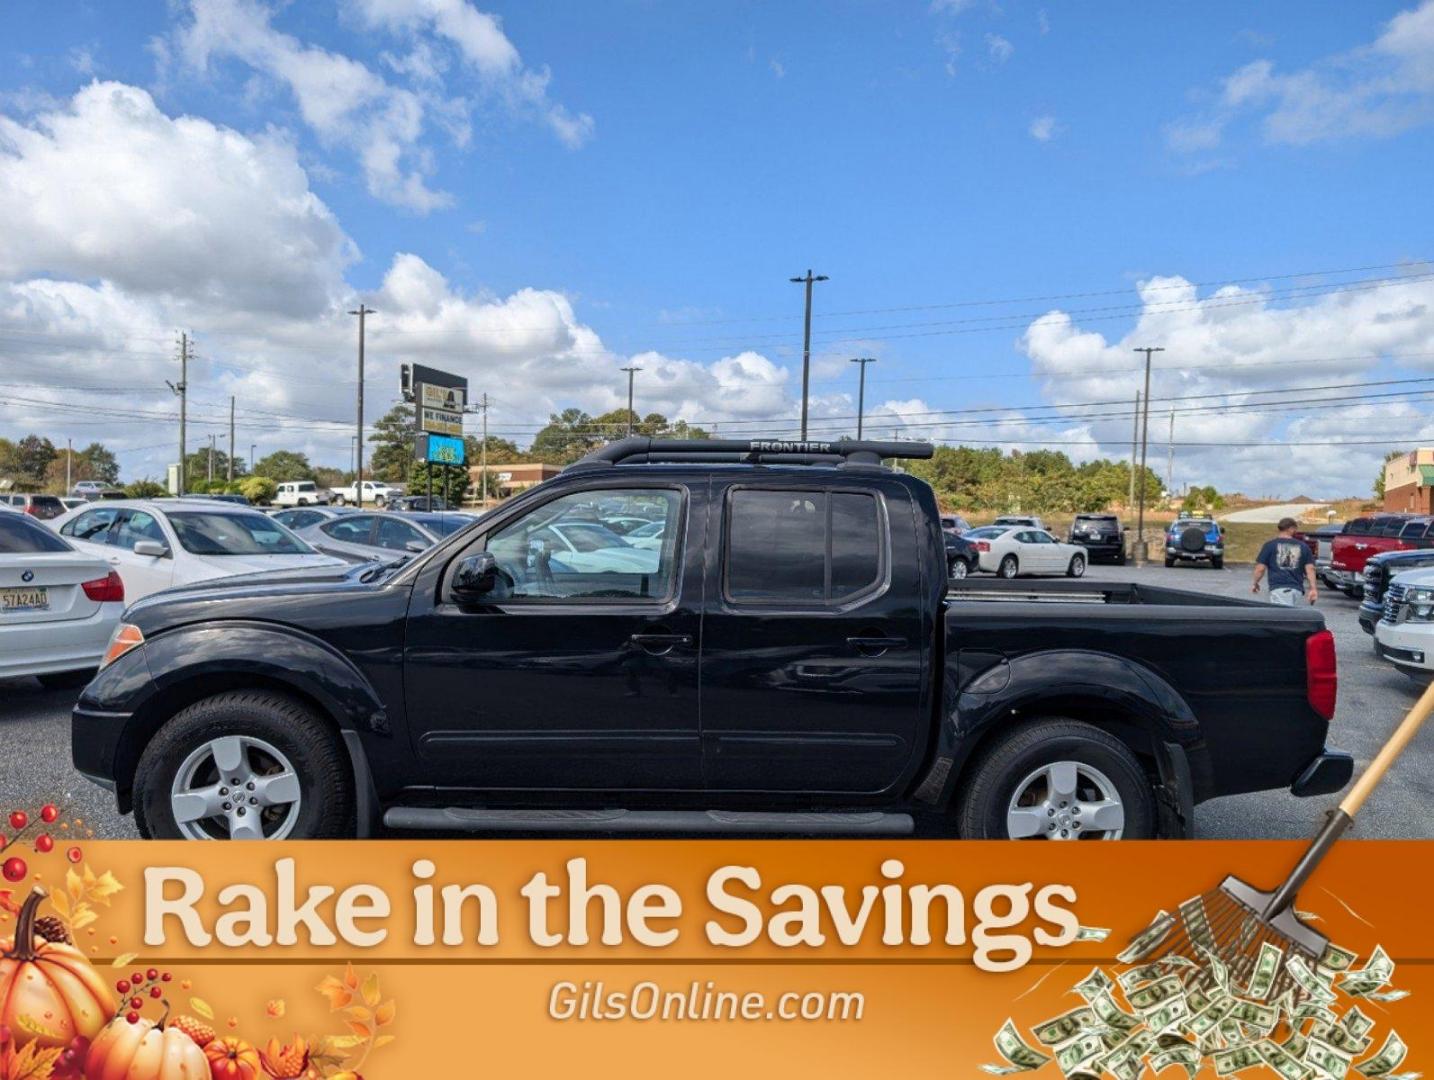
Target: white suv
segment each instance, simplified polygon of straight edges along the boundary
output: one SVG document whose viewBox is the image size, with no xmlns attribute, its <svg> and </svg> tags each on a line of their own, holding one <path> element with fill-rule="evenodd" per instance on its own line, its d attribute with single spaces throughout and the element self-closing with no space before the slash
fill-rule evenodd
<svg viewBox="0 0 1434 1080">
<path fill-rule="evenodd" d="M 1383 616 L 1374 624 L 1375 653 L 1412 678 L 1426 679 L 1434 675 L 1434 569 L 1408 571 L 1394 576 L 1384 593 Z"/>
<path fill-rule="evenodd" d="M 294 507 L 314 505 L 326 505 L 328 501 L 328 492 L 318 488 L 314 481 L 281 482 L 272 501 L 273 506 Z"/>
</svg>

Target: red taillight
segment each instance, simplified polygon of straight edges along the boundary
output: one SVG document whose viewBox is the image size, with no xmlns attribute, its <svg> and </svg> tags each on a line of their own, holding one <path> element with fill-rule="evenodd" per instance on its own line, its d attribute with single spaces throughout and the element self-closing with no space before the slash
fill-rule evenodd
<svg viewBox="0 0 1434 1080">
<path fill-rule="evenodd" d="M 23 513 L 35 516 L 40 516 L 37 506 L 31 503 L 24 507 Z"/>
<path fill-rule="evenodd" d="M 990 552 L 990 546 L 987 541 L 977 541 L 975 546 L 978 552 Z"/>
<path fill-rule="evenodd" d="M 97 602 L 124 602 L 124 587 L 121 579 L 116 571 L 111 570 L 106 577 L 83 582 L 81 586 L 88 599 Z"/>
<path fill-rule="evenodd" d="M 1307 699 L 1312 709 L 1327 720 L 1332 719 L 1335 712 L 1338 682 L 1334 637 L 1329 630 L 1323 630 L 1309 636 L 1306 641 Z"/>
</svg>

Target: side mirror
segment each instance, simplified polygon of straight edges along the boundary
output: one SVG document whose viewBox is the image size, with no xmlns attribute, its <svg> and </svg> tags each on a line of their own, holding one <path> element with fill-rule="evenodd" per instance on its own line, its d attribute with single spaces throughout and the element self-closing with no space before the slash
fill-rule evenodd
<svg viewBox="0 0 1434 1080">
<path fill-rule="evenodd" d="M 134 554 L 142 556 L 159 557 L 166 557 L 169 553 L 168 547 L 161 542 L 150 540 L 142 540 L 135 543 L 133 549 Z"/>
<path fill-rule="evenodd" d="M 421 553 L 428 550 L 428 545 L 420 541 L 408 541 L 405 546 L 405 550 L 412 553 Z"/>
<path fill-rule="evenodd" d="M 455 570 L 451 584 L 451 590 L 454 600 L 460 604 L 481 602 L 483 598 L 493 591 L 497 584 L 498 574 L 496 557 L 490 552 L 481 552 L 461 558 Z"/>
</svg>

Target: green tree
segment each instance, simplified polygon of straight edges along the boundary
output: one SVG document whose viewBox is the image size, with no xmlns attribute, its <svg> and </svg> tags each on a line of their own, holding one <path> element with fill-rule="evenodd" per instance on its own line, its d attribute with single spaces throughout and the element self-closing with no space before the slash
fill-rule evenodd
<svg viewBox="0 0 1434 1080">
<path fill-rule="evenodd" d="M 76 453 L 76 458 L 85 461 L 92 479 L 111 484 L 118 483 L 120 469 L 115 454 L 99 442 L 93 442 Z"/>
<path fill-rule="evenodd" d="M 576 461 L 607 440 L 600 433 L 592 417 L 577 408 L 567 408 L 560 413 L 550 414 L 549 422 L 535 437 L 529 451 L 530 456 L 537 461 L 560 465 Z"/>
<path fill-rule="evenodd" d="M 124 490 L 127 497 L 139 499 L 150 499 L 162 497 L 168 494 L 168 489 L 162 484 L 150 478 L 143 478 L 125 485 Z"/>
<path fill-rule="evenodd" d="M 490 434 L 487 438 L 487 450 L 486 459 L 489 466 L 508 464 L 525 460 L 525 456 L 514 442 Z M 483 443 L 481 439 L 473 436 L 467 436 L 465 440 L 465 450 L 467 461 L 470 466 L 477 466 L 483 458 Z"/>
<path fill-rule="evenodd" d="M 12 475 L 17 482 L 27 487 L 39 487 L 45 483 L 47 471 L 57 455 L 57 451 L 49 439 L 31 433 L 11 445 L 0 462 L 0 469 Z"/>
<path fill-rule="evenodd" d="M 280 450 L 267 455 L 254 464 L 253 475 L 264 476 L 279 482 L 302 480 L 315 480 L 315 470 L 304 453 L 292 451 Z"/>
<path fill-rule="evenodd" d="M 238 491 L 256 505 L 263 505 L 271 502 L 277 493 L 277 482 L 270 477 L 258 475 L 245 477 L 237 482 Z"/>
<path fill-rule="evenodd" d="M 414 462 L 412 468 L 407 490 L 409 495 L 427 495 L 430 470 L 433 478 L 433 493 L 435 497 L 443 497 L 445 478 L 448 485 L 448 499 L 451 505 L 461 505 L 469 489 L 471 482 L 467 469 L 449 466 L 431 466 L 425 462 Z"/>
<path fill-rule="evenodd" d="M 201 486 L 210 484 L 210 448 L 206 445 L 186 455 L 186 485 L 192 491 L 199 491 Z M 213 483 L 222 483 L 227 481 L 228 453 L 216 446 L 213 452 Z M 243 457 L 235 455 L 234 472 L 236 480 L 248 472 Z"/>
<path fill-rule="evenodd" d="M 369 477 L 391 483 L 405 483 L 409 481 L 414 464 L 415 410 L 411 403 L 399 403 L 374 423 L 374 432 L 367 440 L 374 445 L 365 473 Z"/>
</svg>

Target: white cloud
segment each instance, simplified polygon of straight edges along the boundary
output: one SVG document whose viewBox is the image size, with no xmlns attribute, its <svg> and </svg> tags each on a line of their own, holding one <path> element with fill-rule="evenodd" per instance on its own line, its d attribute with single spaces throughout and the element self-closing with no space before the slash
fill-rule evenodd
<svg viewBox="0 0 1434 1080">
<path fill-rule="evenodd" d="M 1003 64 L 1010 59 L 1015 50 L 1011 42 L 1003 36 L 992 33 L 987 33 L 984 38 L 988 56 L 995 64 Z"/>
<path fill-rule="evenodd" d="M 1219 82 L 1212 105 L 1202 115 L 1178 121 L 1166 127 L 1167 143 L 1178 152 L 1199 152 L 1217 145 L 1225 130 L 1241 116 L 1257 116 L 1266 142 L 1298 145 L 1350 137 L 1386 138 L 1434 121 L 1434 0 L 1425 0 L 1416 7 L 1399 13 L 1386 24 L 1374 42 L 1332 56 L 1303 69 L 1282 73 L 1270 59 L 1253 60 Z"/>
<path fill-rule="evenodd" d="M 1037 11 L 1037 24 L 1039 33 L 1043 35 L 1049 34 L 1051 27 L 1048 14 L 1046 9 L 1042 8 Z"/>
<path fill-rule="evenodd" d="M 776 57 L 769 58 L 769 69 L 776 78 L 780 79 L 785 77 L 786 71 L 784 64 Z"/>
<path fill-rule="evenodd" d="M 23 122 L 0 114 L 0 220 L 7 222 L 0 250 L 0 279 L 40 273 L 107 281 L 131 294 L 164 297 L 177 304 L 223 302 L 251 311 L 304 315 L 325 310 L 340 287 L 342 271 L 357 253 L 329 210 L 311 190 L 292 146 L 275 136 L 250 137 L 195 117 L 168 118 L 144 90 L 114 82 L 95 82 L 79 91 L 72 100 Z"/>
<path fill-rule="evenodd" d="M 1031 137 L 1040 142 L 1048 142 L 1056 136 L 1060 130 L 1054 116 L 1044 115 L 1034 119 L 1029 126 L 1028 130 Z"/>
</svg>

